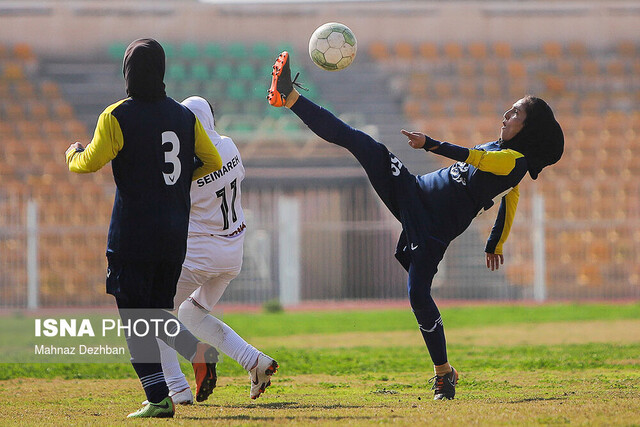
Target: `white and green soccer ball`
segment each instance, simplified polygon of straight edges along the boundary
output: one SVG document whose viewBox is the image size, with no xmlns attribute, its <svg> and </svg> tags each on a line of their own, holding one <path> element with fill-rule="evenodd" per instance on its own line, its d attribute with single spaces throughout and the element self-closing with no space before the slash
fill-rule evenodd
<svg viewBox="0 0 640 427">
<path fill-rule="evenodd" d="M 316 65 L 324 70 L 333 71 L 341 70 L 349 66 L 355 57 L 357 49 L 357 41 L 352 31 L 344 24 L 332 22 L 324 24 L 316 29 L 312 35 L 309 42 L 309 53 L 311 58 Z"/>
</svg>

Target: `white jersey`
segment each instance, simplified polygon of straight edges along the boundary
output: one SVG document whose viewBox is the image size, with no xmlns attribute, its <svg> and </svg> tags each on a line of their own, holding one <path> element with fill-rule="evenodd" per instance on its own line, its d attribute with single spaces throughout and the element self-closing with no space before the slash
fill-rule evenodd
<svg viewBox="0 0 640 427">
<path fill-rule="evenodd" d="M 231 138 L 219 135 L 213 128 L 213 114 L 209 105 L 204 99 L 197 97 L 190 97 L 183 102 L 198 118 L 220 154 L 223 165 L 221 169 L 192 182 L 191 191 L 191 205 L 187 251 L 184 266 L 193 270 L 212 272 L 240 271 L 242 262 L 245 220 L 241 202 L 241 183 L 245 176 L 245 171 L 239 151 Z"/>
</svg>

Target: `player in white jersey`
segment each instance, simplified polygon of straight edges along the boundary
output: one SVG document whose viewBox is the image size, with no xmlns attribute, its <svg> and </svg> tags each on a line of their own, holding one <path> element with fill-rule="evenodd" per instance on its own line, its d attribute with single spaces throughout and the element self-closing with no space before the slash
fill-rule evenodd
<svg viewBox="0 0 640 427">
<path fill-rule="evenodd" d="M 270 379 L 278 367 L 277 362 L 250 345 L 226 324 L 209 313 L 218 302 L 229 283 L 239 274 L 242 264 L 244 235 L 246 227 L 241 202 L 241 185 L 245 172 L 239 151 L 231 138 L 219 135 L 214 129 L 214 112 L 208 101 L 201 97 L 191 96 L 181 103 L 191 110 L 200 121 L 222 158 L 222 168 L 193 182 L 191 189 L 191 207 L 186 256 L 178 283 L 173 307 L 178 307 L 178 317 L 192 333 L 234 359 L 249 372 L 251 383 L 250 397 L 255 400 L 270 384 Z M 164 375 L 175 403 L 191 404 L 193 400 L 191 391 L 179 364 L 175 350 L 161 342 L 161 356 Z"/>
</svg>

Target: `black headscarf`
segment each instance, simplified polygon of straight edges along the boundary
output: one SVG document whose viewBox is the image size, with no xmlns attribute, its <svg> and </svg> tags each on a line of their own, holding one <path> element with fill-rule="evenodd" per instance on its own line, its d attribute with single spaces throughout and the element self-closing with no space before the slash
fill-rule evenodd
<svg viewBox="0 0 640 427">
<path fill-rule="evenodd" d="M 564 138 L 562 128 L 555 118 L 552 110 L 544 100 L 527 94 L 524 99 L 526 115 L 523 128 L 511 139 L 507 141 L 501 141 L 502 148 L 510 148 L 523 154 L 527 161 L 529 174 L 534 181 L 543 168 L 557 162 L 562 157 L 564 146 Z"/>
<path fill-rule="evenodd" d="M 165 54 L 163 48 L 156 40 L 146 38 L 133 41 L 127 48 L 125 52 L 123 64 L 123 72 L 126 85 L 126 89 L 127 95 L 133 98 L 148 101 L 157 101 L 166 98 L 165 86 L 163 81 L 165 70 Z"/>
</svg>

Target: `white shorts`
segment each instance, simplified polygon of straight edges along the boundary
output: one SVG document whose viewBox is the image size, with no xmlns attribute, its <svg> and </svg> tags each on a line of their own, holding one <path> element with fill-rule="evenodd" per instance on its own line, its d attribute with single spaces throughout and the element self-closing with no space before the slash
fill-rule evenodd
<svg viewBox="0 0 640 427">
<path fill-rule="evenodd" d="M 214 307 L 218 302 L 230 282 L 239 274 L 240 270 L 219 273 L 215 273 L 191 270 L 184 266 L 177 284 L 176 293 L 174 300 L 174 308 L 177 309 L 189 296 L 200 306 L 208 311 L 212 311 Z"/>
<path fill-rule="evenodd" d="M 187 252 L 183 265 L 192 270 L 211 272 L 222 272 L 240 270 L 242 265 L 243 253 L 243 246 L 245 233 L 244 231 L 237 235 L 232 237 L 227 237 L 205 234 L 189 235 L 187 242 Z"/>
<path fill-rule="evenodd" d="M 190 235 L 188 239 L 186 256 L 177 285 L 176 294 L 174 300 L 174 308 L 176 309 L 189 297 L 206 310 L 211 311 L 218 302 L 229 284 L 240 272 L 242 264 L 244 232 L 235 236 L 229 237 L 210 235 Z"/>
</svg>

